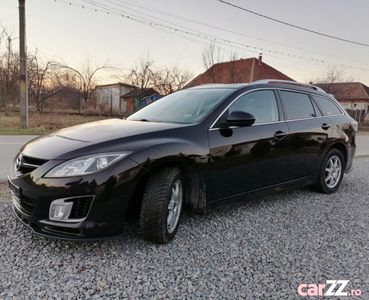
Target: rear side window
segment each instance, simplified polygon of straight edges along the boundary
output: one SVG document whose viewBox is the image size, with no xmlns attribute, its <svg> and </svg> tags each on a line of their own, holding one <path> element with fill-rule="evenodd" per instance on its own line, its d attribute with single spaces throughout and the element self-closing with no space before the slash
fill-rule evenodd
<svg viewBox="0 0 369 300">
<path fill-rule="evenodd" d="M 279 91 L 284 105 L 287 120 L 300 119 L 316 117 L 316 113 L 314 109 L 313 105 L 308 95 L 307 94 L 285 91 Z"/>
<path fill-rule="evenodd" d="M 316 116 L 319 117 L 323 116 L 322 113 L 315 102 L 313 101 L 312 101 Z"/>
<path fill-rule="evenodd" d="M 341 110 L 338 108 L 336 104 L 335 104 L 330 100 L 326 98 L 315 95 L 313 95 L 314 100 L 317 102 L 319 106 L 322 110 L 323 114 L 328 116 L 331 115 L 338 115 L 342 114 Z"/>
</svg>

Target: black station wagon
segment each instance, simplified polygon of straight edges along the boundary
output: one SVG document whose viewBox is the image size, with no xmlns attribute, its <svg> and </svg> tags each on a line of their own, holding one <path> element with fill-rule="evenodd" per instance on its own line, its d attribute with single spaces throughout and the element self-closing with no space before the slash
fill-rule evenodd
<svg viewBox="0 0 369 300">
<path fill-rule="evenodd" d="M 166 243 L 173 239 L 177 231 L 184 205 L 199 213 L 223 204 L 249 199 L 268 192 L 311 185 L 324 194 L 335 192 L 340 186 L 344 173 L 352 169 L 355 150 L 355 133 L 357 129 L 357 122 L 351 118 L 333 97 L 316 86 L 284 81 L 265 80 L 247 84 L 217 84 L 203 85 L 173 93 L 147 106 L 125 119 L 111 119 L 70 127 L 38 138 L 23 146 L 10 167 L 9 185 L 13 195 L 12 205 L 15 216 L 36 233 L 48 237 L 72 240 L 91 240 L 122 235 L 125 217 L 138 212 L 142 234 L 145 239 L 157 243 Z"/>
</svg>

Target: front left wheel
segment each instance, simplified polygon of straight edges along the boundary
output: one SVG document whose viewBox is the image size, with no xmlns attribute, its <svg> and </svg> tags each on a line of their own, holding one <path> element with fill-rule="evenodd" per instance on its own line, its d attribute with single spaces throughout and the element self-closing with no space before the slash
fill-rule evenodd
<svg viewBox="0 0 369 300">
<path fill-rule="evenodd" d="M 170 242 L 174 237 L 178 229 L 181 216 L 184 199 L 184 181 L 181 171 L 177 168 L 164 168 L 152 174 L 146 185 L 141 206 L 140 221 L 141 232 L 144 238 L 149 241 L 160 244 L 164 244 Z"/>
</svg>

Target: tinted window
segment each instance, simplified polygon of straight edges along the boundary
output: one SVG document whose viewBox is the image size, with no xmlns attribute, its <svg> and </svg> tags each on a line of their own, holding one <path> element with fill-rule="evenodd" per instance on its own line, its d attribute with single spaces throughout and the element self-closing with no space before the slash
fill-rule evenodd
<svg viewBox="0 0 369 300">
<path fill-rule="evenodd" d="M 301 119 L 315 117 L 316 115 L 313 106 L 309 97 L 307 94 L 297 93 L 293 92 L 281 91 L 280 94 L 283 101 L 286 114 L 286 118 L 290 120 L 295 119 Z"/>
<path fill-rule="evenodd" d="M 173 123 L 182 123 L 189 124 L 198 122 L 211 112 L 211 110 L 223 99 L 234 90 L 232 89 L 196 89 L 190 90 L 183 90 L 164 97 L 154 102 L 128 117 L 127 120 L 140 121 L 162 122 Z"/>
<path fill-rule="evenodd" d="M 338 115 L 343 113 L 340 110 L 333 102 L 326 98 L 314 95 L 313 97 L 314 99 L 318 104 L 322 110 L 325 116 L 326 115 Z"/>
<path fill-rule="evenodd" d="M 312 101 L 315 112 L 315 115 L 318 117 L 323 116 L 323 115 L 316 103 L 313 101 Z"/>
<path fill-rule="evenodd" d="M 278 108 L 273 90 L 265 90 L 263 91 L 258 91 L 249 93 L 239 98 L 228 110 L 228 114 L 234 111 L 241 111 L 250 113 L 256 117 L 255 123 L 263 123 L 279 121 L 279 117 Z"/>
</svg>

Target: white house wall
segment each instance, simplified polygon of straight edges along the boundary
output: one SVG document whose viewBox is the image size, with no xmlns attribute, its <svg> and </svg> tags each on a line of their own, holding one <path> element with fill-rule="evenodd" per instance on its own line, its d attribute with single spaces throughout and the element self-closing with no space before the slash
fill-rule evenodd
<svg viewBox="0 0 369 300">
<path fill-rule="evenodd" d="M 344 101 L 346 102 L 340 102 L 344 109 L 362 110 L 365 110 L 363 111 L 368 112 L 368 103 L 366 102 L 350 101 L 351 102 Z"/>
<path fill-rule="evenodd" d="M 109 108 L 112 103 L 112 109 L 119 110 L 120 89 L 120 87 L 118 86 L 112 86 L 110 87 L 102 87 L 96 88 L 97 100 L 97 104 L 101 105 L 105 105 Z"/>
<path fill-rule="evenodd" d="M 96 88 L 97 100 L 97 104 L 101 105 L 105 105 L 110 108 L 110 104 L 114 110 L 117 110 L 122 112 L 126 112 L 126 104 L 124 100 L 121 96 L 131 91 L 131 87 L 124 85 L 115 85 L 113 86 L 104 86 L 98 87 Z"/>
</svg>

